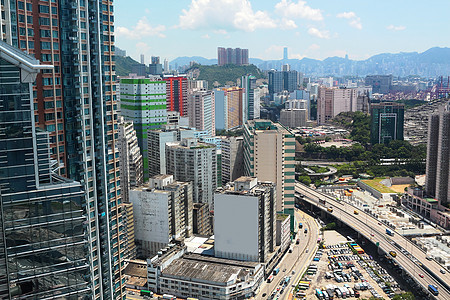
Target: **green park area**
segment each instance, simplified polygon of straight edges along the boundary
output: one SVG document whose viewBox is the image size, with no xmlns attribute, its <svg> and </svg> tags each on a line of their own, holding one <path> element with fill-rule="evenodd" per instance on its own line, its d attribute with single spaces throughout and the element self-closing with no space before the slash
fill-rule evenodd
<svg viewBox="0 0 450 300">
<path fill-rule="evenodd" d="M 396 193 L 396 192 L 388 187 L 381 183 L 382 180 L 387 179 L 383 177 L 379 178 L 377 178 L 369 180 L 362 180 L 362 182 L 368 185 L 373 188 L 382 193 Z"/>
</svg>

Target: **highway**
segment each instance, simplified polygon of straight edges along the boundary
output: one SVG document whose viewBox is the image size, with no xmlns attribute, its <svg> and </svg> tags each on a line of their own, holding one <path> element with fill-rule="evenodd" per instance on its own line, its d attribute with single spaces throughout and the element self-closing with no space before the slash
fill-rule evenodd
<svg viewBox="0 0 450 300">
<path fill-rule="evenodd" d="M 387 253 L 394 250 L 397 254 L 394 260 L 420 284 L 426 289 L 430 283 L 438 287 L 439 295 L 435 297 L 438 299 L 450 299 L 450 291 L 439 282 L 424 268 L 419 264 L 422 264 L 437 276 L 442 279 L 443 282 L 450 283 L 450 273 L 442 274 L 440 272 L 441 266 L 435 261 L 430 261 L 426 259 L 426 254 L 414 244 L 370 215 L 359 209 L 347 203 L 340 201 L 336 201 L 332 196 L 319 192 L 300 183 L 296 183 L 296 192 L 305 195 L 304 200 L 326 211 L 330 206 L 333 210 L 332 215 L 358 232 L 376 244 L 378 241 L 380 249 Z M 389 229 L 395 234 L 392 236 L 388 236 L 385 229 Z M 327 201 L 325 205 L 319 203 L 319 199 Z M 353 214 L 356 209 L 359 214 Z M 417 274 L 423 274 L 423 279 Z M 401 248 L 407 250 L 402 252 Z"/>
<path fill-rule="evenodd" d="M 260 291 L 255 298 L 258 299 L 266 299 L 280 286 L 279 283 L 287 275 L 292 276 L 291 280 L 282 295 L 278 291 L 278 300 L 291 298 L 292 292 L 292 284 L 298 282 L 299 278 L 311 261 L 314 255 L 317 245 L 317 240 L 319 236 L 319 228 L 314 218 L 301 211 L 296 210 L 296 216 L 297 222 L 303 223 L 303 228 L 299 230 L 299 231 L 295 239 L 300 238 L 300 245 L 294 243 L 290 245 L 293 249 L 293 253 L 288 253 L 287 252 L 277 267 L 280 268 L 279 274 L 275 276 L 271 283 L 263 282 L 260 287 Z M 308 233 L 304 234 L 304 227 L 308 228 Z M 296 271 L 293 276 L 292 271 Z M 267 296 L 262 297 L 263 293 Z M 305 253 L 307 249 L 309 253 Z M 284 268 L 287 270 L 283 272 Z"/>
</svg>

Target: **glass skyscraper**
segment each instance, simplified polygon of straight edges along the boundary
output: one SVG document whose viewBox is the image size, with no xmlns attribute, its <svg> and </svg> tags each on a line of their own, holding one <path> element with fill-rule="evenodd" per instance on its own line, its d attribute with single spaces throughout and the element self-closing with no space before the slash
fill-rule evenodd
<svg viewBox="0 0 450 300">
<path fill-rule="evenodd" d="M 89 267 L 85 277 L 89 282 L 91 299 L 119 299 L 124 298 L 125 279 L 123 273 L 125 268 L 124 257 L 127 242 L 123 220 L 124 210 L 121 199 L 118 142 L 118 126 L 116 90 L 113 1 L 85 0 L 20 1 L 12 0 L 2 0 L 2 32 L 1 39 L 14 46 L 29 53 L 44 64 L 54 65 L 53 69 L 45 70 L 37 76 L 33 89 L 33 116 L 36 126 L 48 132 L 51 157 L 58 165 L 59 174 L 79 182 L 85 192 L 81 203 L 85 220 L 87 259 Z"/>
<path fill-rule="evenodd" d="M 393 140 L 403 140 L 404 126 L 404 104 L 399 103 L 385 102 L 380 103 L 372 103 L 370 108 L 371 114 L 371 144 L 384 143 L 388 143 Z"/>
<path fill-rule="evenodd" d="M 91 293 L 89 278 L 89 268 L 86 226 L 86 212 L 84 204 L 84 192 L 80 183 L 60 177 L 53 170 L 54 163 L 50 157 L 49 134 L 35 127 L 33 120 L 32 85 L 40 68 L 51 69 L 51 66 L 41 66 L 38 61 L 0 40 L 0 264 L 0 299 L 46 299 L 63 298 L 72 299 L 88 298 Z"/>
</svg>

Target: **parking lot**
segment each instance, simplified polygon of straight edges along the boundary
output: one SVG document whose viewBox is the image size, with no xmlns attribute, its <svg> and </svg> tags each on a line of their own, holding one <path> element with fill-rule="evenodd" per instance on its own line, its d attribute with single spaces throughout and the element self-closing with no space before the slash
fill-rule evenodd
<svg viewBox="0 0 450 300">
<path fill-rule="evenodd" d="M 324 249 L 319 249 L 313 261 L 310 265 L 302 279 L 297 283 L 297 287 L 295 295 L 296 299 L 312 299 L 316 298 L 328 300 L 334 298 L 365 298 L 376 297 L 382 299 L 392 298 L 397 293 L 403 292 L 398 284 L 388 272 L 375 261 L 373 257 L 365 253 L 361 247 L 351 240 L 348 240 L 337 232 L 332 231 L 326 233 L 330 236 L 330 245 L 326 234 Z"/>
</svg>

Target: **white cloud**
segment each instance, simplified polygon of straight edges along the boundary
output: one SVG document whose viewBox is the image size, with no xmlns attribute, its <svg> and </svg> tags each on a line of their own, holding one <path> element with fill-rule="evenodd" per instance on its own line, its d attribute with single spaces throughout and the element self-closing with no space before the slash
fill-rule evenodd
<svg viewBox="0 0 450 300">
<path fill-rule="evenodd" d="M 338 19 L 339 18 L 347 19 L 349 20 L 349 24 L 350 26 L 360 30 L 362 29 L 362 25 L 360 17 L 357 16 L 356 13 L 352 12 L 345 12 L 337 14 Z"/>
<path fill-rule="evenodd" d="M 227 28 L 241 30 L 250 32 L 260 28 L 274 28 L 277 26 L 275 21 L 264 11 L 253 11 L 250 0 L 192 0 L 188 10 L 184 9 L 179 17 L 179 27 L 183 29 L 204 29 L 209 28 L 222 29 Z"/>
<path fill-rule="evenodd" d="M 330 34 L 329 31 L 324 30 L 322 31 L 314 27 L 310 27 L 308 30 L 308 34 L 312 36 L 314 36 L 323 39 L 328 39 L 330 38 Z"/>
<path fill-rule="evenodd" d="M 309 51 L 310 50 L 312 51 L 320 49 L 320 46 L 316 44 L 313 44 L 309 46 L 307 50 Z"/>
<path fill-rule="evenodd" d="M 320 21 L 324 19 L 320 9 L 314 9 L 307 5 L 306 1 L 300 0 L 296 2 L 291 0 L 282 0 L 275 5 L 275 11 L 284 17 L 289 18 L 298 18 L 316 21 Z"/>
<path fill-rule="evenodd" d="M 137 23 L 134 27 L 130 29 L 125 27 L 117 27 L 115 32 L 117 36 L 123 36 L 130 39 L 140 39 L 144 37 L 157 36 L 162 38 L 167 37 L 163 33 L 166 29 L 165 25 L 159 25 L 155 27 L 151 26 L 146 17 L 142 17 Z"/>
<path fill-rule="evenodd" d="M 298 27 L 294 21 L 290 19 L 282 19 L 280 24 L 280 28 L 285 29 L 294 29 Z"/>
<path fill-rule="evenodd" d="M 390 25 L 386 27 L 388 30 L 397 31 L 401 31 L 406 29 L 406 27 L 401 25 L 399 26 Z"/>
<path fill-rule="evenodd" d="M 204 39 L 210 39 L 210 36 L 207 34 L 200 36 Z"/>
<path fill-rule="evenodd" d="M 217 34 L 220 34 L 225 35 L 229 33 L 227 31 L 223 29 L 218 29 L 220 30 L 214 30 L 213 32 Z"/>
</svg>

